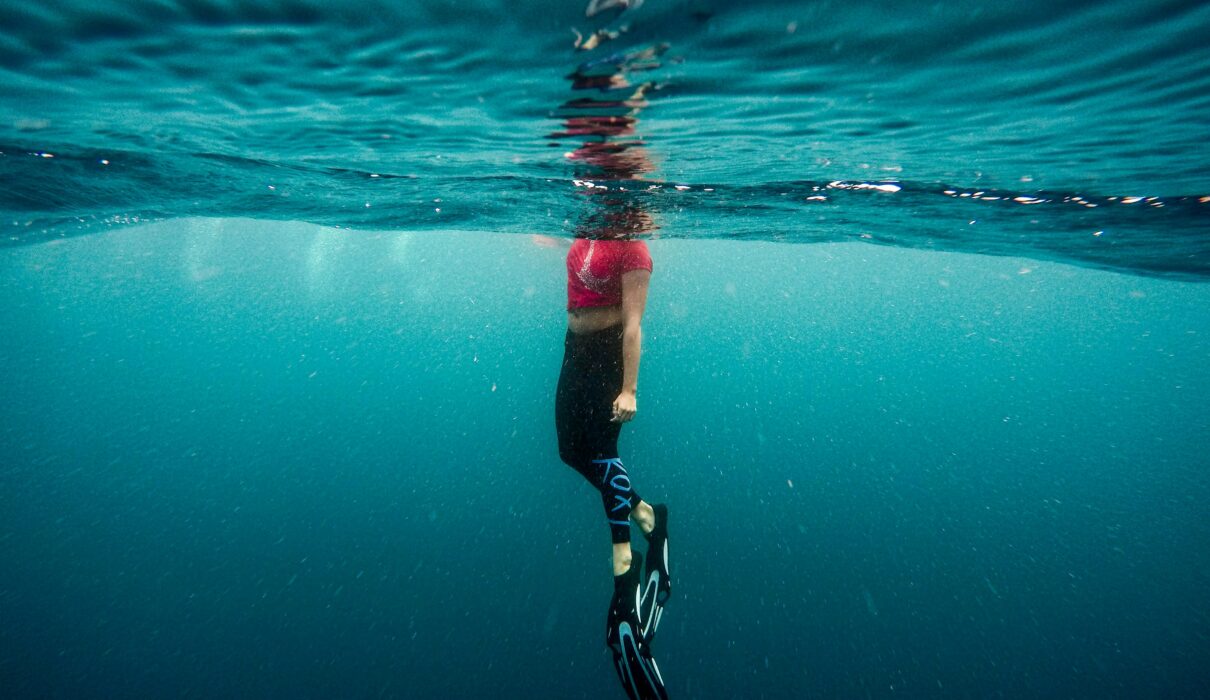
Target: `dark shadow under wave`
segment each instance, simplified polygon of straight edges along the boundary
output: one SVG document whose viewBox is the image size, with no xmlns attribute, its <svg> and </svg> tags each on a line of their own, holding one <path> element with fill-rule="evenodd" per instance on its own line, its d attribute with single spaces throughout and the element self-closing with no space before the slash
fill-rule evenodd
<svg viewBox="0 0 1210 700">
<path fill-rule="evenodd" d="M 629 200 L 660 218 L 658 237 L 806 243 L 852 240 L 882 245 L 1040 259 L 1136 274 L 1210 281 L 1210 237 L 1205 234 L 1210 197 L 985 190 L 903 181 L 792 181 L 749 186 L 640 180 L 569 180 L 552 170 L 550 177 L 488 175 L 460 177 L 419 172 L 368 172 L 355 169 L 201 154 L 156 159 L 133 153 L 48 153 L 0 145 L 0 161 L 9 175 L 0 184 L 0 246 L 17 246 L 103 231 L 112 227 L 184 217 L 237 217 L 305 221 L 322 225 L 367 230 L 453 230 L 574 236 L 576 224 L 567 217 L 581 205 L 585 191 L 608 191 L 612 199 Z"/>
</svg>

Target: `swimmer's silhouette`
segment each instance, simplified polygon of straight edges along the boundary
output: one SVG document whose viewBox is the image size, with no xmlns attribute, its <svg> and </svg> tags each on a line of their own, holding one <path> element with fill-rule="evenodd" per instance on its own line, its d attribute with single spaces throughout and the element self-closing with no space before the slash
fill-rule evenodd
<svg viewBox="0 0 1210 700">
<path fill-rule="evenodd" d="M 595 91 L 594 96 L 576 98 L 562 105 L 563 130 L 550 135 L 555 140 L 576 139 L 580 144 L 564 156 L 571 162 L 586 206 L 567 257 L 568 319 L 564 356 L 556 397 L 556 425 L 561 459 L 585 477 L 600 492 L 613 544 L 614 591 L 607 616 L 606 643 L 612 650 L 619 679 L 631 700 L 667 699 L 662 677 L 650 648 L 671 588 L 668 572 L 667 506 L 649 504 L 640 497 L 616 447 L 622 425 L 635 417 L 642 338 L 641 326 L 653 265 L 646 243 L 638 238 L 658 228 L 641 201 L 643 176 L 655 170 L 642 141 L 636 135 L 637 114 L 644 106 L 652 83 L 630 84 L 628 73 L 652 68 L 663 47 L 639 50 L 585 63 L 569 76 L 574 91 Z M 630 520 L 637 522 L 649 544 L 645 560 L 630 547 Z"/>
</svg>

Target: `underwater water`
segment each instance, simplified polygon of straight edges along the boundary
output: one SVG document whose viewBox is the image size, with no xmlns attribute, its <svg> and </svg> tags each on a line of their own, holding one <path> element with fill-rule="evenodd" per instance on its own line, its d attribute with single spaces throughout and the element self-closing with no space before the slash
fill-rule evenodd
<svg viewBox="0 0 1210 700">
<path fill-rule="evenodd" d="M 1210 6 L 1198 3 L 939 4 L 660 2 L 585 16 L 585 2 L 358 3 L 163 1 L 32 3 L 0 4 L 0 612 L 0 695 L 7 697 L 624 697 L 603 640 L 610 553 L 597 495 L 557 457 L 552 411 L 566 322 L 566 245 L 573 236 L 641 235 L 656 265 L 645 320 L 638 418 L 622 432 L 622 453 L 640 493 L 670 505 L 674 591 L 653 649 L 673 697 L 1210 697 L 1210 403 L 1210 182 L 1205 135 L 1210 132 Z"/>
</svg>

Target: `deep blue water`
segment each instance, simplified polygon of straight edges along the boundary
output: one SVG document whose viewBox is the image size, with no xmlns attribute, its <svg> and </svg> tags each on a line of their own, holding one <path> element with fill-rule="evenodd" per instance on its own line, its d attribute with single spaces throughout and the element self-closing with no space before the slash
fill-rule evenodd
<svg viewBox="0 0 1210 700">
<path fill-rule="evenodd" d="M 595 493 L 557 459 L 551 416 L 563 331 L 562 251 L 509 235 L 347 232 L 296 224 L 194 219 L 9 250 L 2 259 L 3 470 L 3 684 L 20 696 L 172 696 L 621 697 L 601 636 L 609 588 L 608 539 Z M 676 697 L 997 696 L 1198 696 L 1205 686 L 1210 480 L 1206 472 L 1210 287 L 1009 258 L 900 250 L 849 243 L 805 245 L 653 241 L 655 263 L 638 418 L 623 436 L 622 450 L 644 496 L 672 503 L 675 589 L 655 650 Z"/>
<path fill-rule="evenodd" d="M 675 590 L 654 649 L 674 698 L 921 697 L 1210 697 L 1210 458 L 1210 344 L 1209 7 L 1199 3 L 935 4 L 660 2 L 586 19 L 582 3 L 162 2 L 0 4 L 0 626 L 0 695 L 7 697 L 622 697 L 602 637 L 610 588 L 607 538 L 595 493 L 557 459 L 551 410 L 564 330 L 565 244 L 572 235 L 642 234 L 656 262 L 644 331 L 639 418 L 623 432 L 622 455 L 644 496 L 671 504 Z"/>
</svg>

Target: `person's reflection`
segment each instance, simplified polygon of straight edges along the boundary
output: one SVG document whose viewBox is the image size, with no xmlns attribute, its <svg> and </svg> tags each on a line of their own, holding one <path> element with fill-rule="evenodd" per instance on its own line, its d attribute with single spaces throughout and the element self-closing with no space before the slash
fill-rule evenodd
<svg viewBox="0 0 1210 700">
<path fill-rule="evenodd" d="M 653 266 L 647 244 L 638 238 L 658 228 L 642 202 L 646 188 L 642 177 L 655 169 L 635 129 L 650 83 L 632 87 L 625 76 L 632 65 L 625 55 L 608 65 L 615 73 L 597 74 L 584 65 L 571 76 L 572 89 L 604 92 L 604 99 L 579 98 L 563 104 L 564 130 L 551 136 L 558 139 L 583 139 L 577 148 L 565 155 L 572 165 L 586 205 L 566 260 L 568 296 L 565 353 L 556 394 L 556 424 L 560 457 L 599 490 L 613 545 L 614 593 L 609 610 L 606 643 L 612 648 L 618 676 L 631 699 L 668 697 L 649 648 L 670 592 L 667 561 L 667 506 L 650 504 L 639 496 L 630 474 L 619 457 L 618 440 L 622 425 L 635 417 L 642 342 L 641 327 Z M 630 520 L 638 524 L 649 544 L 645 580 L 640 559 L 630 548 Z M 630 54 L 651 68 L 652 49 Z"/>
</svg>

